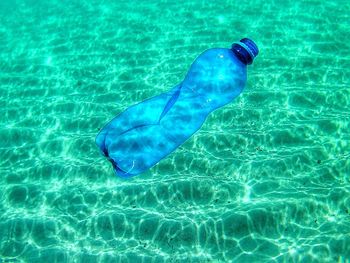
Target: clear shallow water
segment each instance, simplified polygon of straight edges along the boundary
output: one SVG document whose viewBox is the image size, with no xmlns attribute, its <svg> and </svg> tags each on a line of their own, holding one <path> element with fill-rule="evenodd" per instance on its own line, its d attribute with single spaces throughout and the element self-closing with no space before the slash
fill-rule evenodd
<svg viewBox="0 0 350 263">
<path fill-rule="evenodd" d="M 350 258 L 350 211 L 349 162 L 350 138 L 349 126 L 350 91 L 349 87 L 350 61 L 349 16 L 350 4 L 346 1 L 223 1 L 219 2 L 205 1 L 62 1 L 5 1 L 0 2 L 0 157 L 0 262 L 142 262 L 309 262 L 348 262 Z M 247 87 L 237 100 L 210 115 L 201 130 L 174 153 L 143 175 L 127 180 L 114 177 L 111 166 L 99 153 L 94 141 L 97 132 L 109 120 L 130 105 L 169 89 L 182 80 L 194 58 L 207 48 L 230 46 L 232 42 L 247 36 L 255 40 L 261 52 L 249 70 Z"/>
</svg>

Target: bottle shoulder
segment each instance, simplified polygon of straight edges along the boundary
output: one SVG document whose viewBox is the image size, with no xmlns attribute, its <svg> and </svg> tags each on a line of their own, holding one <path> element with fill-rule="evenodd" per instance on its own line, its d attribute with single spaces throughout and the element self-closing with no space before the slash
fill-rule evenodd
<svg viewBox="0 0 350 263">
<path fill-rule="evenodd" d="M 245 69 L 246 65 L 239 60 L 239 59 L 231 49 L 225 48 L 212 48 L 206 50 L 200 54 L 197 58 L 194 63 L 198 60 L 205 60 L 209 62 L 214 62 L 218 60 L 222 62 L 226 62 L 226 61 L 234 64 L 240 67 Z"/>
<path fill-rule="evenodd" d="M 236 97 L 243 89 L 245 85 L 247 77 L 246 65 L 242 63 L 230 49 L 222 48 L 215 48 L 211 49 L 208 49 L 199 56 L 192 65 L 183 82 L 183 86 L 182 88 L 184 92 L 192 92 L 197 94 L 215 108 L 226 104 Z"/>
</svg>

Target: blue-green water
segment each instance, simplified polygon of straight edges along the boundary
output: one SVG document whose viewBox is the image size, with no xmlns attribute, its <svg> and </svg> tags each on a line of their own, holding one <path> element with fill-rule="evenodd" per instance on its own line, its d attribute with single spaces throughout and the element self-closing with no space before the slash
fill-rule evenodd
<svg viewBox="0 0 350 263">
<path fill-rule="evenodd" d="M 87 0 L 59 1 L 1 0 L 0 9 L 0 262 L 350 262 L 350 80 L 350 2 L 313 0 L 303 1 L 107 1 Z M 111 165 L 100 154 L 94 142 L 98 130 L 113 117 L 130 105 L 168 90 L 182 80 L 195 57 L 208 48 L 227 47 L 242 37 L 251 37 L 259 46 L 260 54 L 250 67 L 246 90 L 234 102 L 210 115 L 201 130 L 170 156 L 144 174 L 127 181 L 114 176 Z"/>
</svg>

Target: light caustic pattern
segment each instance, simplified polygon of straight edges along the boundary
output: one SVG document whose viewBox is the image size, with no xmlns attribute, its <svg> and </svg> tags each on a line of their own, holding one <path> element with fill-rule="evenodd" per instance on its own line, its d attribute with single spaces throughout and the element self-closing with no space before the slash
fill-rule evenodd
<svg viewBox="0 0 350 263">
<path fill-rule="evenodd" d="M 320 262 L 346 262 L 350 260 L 350 231 L 349 144 L 350 72 L 349 1 L 221 1 L 220 5 L 213 1 L 16 1 L 0 1 L 0 174 L 0 262 L 165 262 Z M 234 102 L 212 113 L 199 132 L 177 150 L 147 172 L 130 180 L 123 180 L 114 176 L 112 167 L 99 152 L 93 139 L 105 123 L 128 106 L 168 90 L 182 80 L 195 57 L 210 47 L 227 47 L 240 37 L 249 37 L 255 40 L 260 49 L 260 54 L 248 70 L 248 83 L 243 93 Z"/>
</svg>

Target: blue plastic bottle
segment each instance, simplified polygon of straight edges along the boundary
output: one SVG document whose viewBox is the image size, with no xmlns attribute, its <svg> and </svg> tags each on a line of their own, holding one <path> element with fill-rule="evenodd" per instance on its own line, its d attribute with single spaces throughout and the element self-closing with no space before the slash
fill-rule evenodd
<svg viewBox="0 0 350 263">
<path fill-rule="evenodd" d="M 140 174 L 156 164 L 182 144 L 201 127 L 209 113 L 230 102 L 240 94 L 245 86 L 247 77 L 246 68 L 258 54 L 258 48 L 252 40 L 245 38 L 232 45 L 231 49 L 221 48 L 210 49 L 204 52 L 195 60 L 185 78 L 182 82 L 167 92 L 151 98 L 130 107 L 110 121 L 99 133 L 96 138 L 96 142 L 101 151 L 113 165 L 117 175 L 124 177 L 128 177 Z"/>
</svg>

